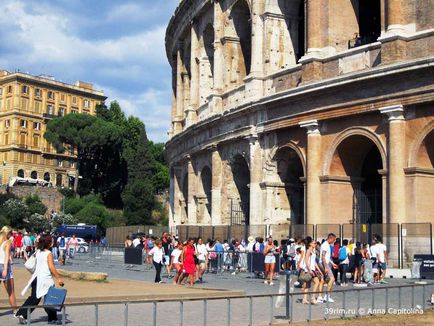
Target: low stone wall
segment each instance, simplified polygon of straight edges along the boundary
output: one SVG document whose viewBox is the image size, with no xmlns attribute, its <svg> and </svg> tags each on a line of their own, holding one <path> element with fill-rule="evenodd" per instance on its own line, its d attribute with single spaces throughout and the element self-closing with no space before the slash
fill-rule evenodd
<svg viewBox="0 0 434 326">
<path fill-rule="evenodd" d="M 46 187 L 33 186 L 19 185 L 17 186 L 9 187 L 9 192 L 12 193 L 21 198 L 26 198 L 27 196 L 36 194 L 47 207 L 47 212 L 51 212 L 53 210 L 59 212 L 62 208 L 62 201 L 64 197 L 56 188 Z M 6 193 L 6 186 L 1 186 L 0 191 L 2 193 Z"/>
</svg>

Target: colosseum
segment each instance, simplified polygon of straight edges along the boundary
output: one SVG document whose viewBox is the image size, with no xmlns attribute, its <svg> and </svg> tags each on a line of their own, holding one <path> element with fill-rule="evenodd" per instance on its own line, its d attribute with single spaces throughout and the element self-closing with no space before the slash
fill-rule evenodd
<svg viewBox="0 0 434 326">
<path fill-rule="evenodd" d="M 171 179 L 170 198 L 170 225 L 270 225 L 373 224 L 434 222 L 434 0 L 181 0 L 167 28 L 166 48 L 173 79 L 173 99 L 169 137 L 166 147 Z"/>
</svg>

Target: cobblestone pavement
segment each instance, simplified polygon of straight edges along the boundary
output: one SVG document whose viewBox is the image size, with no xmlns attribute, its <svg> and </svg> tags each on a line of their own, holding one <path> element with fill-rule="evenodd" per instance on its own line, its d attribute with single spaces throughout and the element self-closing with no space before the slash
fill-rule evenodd
<svg viewBox="0 0 434 326">
<path fill-rule="evenodd" d="M 424 306 L 431 307 L 428 301 L 434 291 L 434 283 L 429 283 L 424 290 L 420 287 L 414 289 L 408 288 L 402 288 L 400 297 L 398 288 L 391 288 L 396 285 L 413 284 L 413 280 L 399 279 L 388 279 L 389 284 L 375 286 L 366 290 L 360 291 L 360 299 L 358 299 L 357 290 L 351 285 L 344 288 L 335 285 L 334 290 L 345 290 L 344 293 L 333 293 L 334 303 L 314 305 L 304 305 L 298 302 L 302 298 L 297 287 L 292 302 L 292 320 L 297 321 L 307 320 L 310 312 L 312 321 L 316 319 L 350 317 L 357 315 L 382 314 L 386 312 L 391 314 L 417 312 Z M 251 304 L 248 299 L 230 299 L 208 300 L 206 306 L 207 325 L 228 325 L 228 316 L 232 325 L 249 325 L 249 305 L 252 304 L 253 312 L 252 320 L 254 325 L 267 325 L 270 321 L 274 323 L 284 321 L 285 311 L 285 301 L 274 299 L 272 303 L 269 297 L 254 298 Z M 122 264 L 122 256 L 102 256 L 98 259 L 92 258 L 88 255 L 82 255 L 69 262 L 64 268 L 68 270 L 105 272 L 109 274 L 109 279 L 125 279 L 152 282 L 154 277 L 154 270 L 145 268 L 145 266 L 134 267 Z M 262 280 L 255 278 L 251 273 L 239 273 L 235 275 L 229 272 L 214 274 L 209 273 L 204 275 L 204 283 L 195 285 L 199 287 L 242 290 L 247 294 L 255 295 L 284 293 L 285 276 L 279 276 L 274 286 L 265 285 Z M 128 305 L 128 325 L 153 325 L 154 305 L 150 303 L 137 303 Z M 156 325 L 169 324 L 180 325 L 181 307 L 180 302 L 159 302 L 156 307 Z M 124 304 L 98 306 L 98 325 L 125 325 L 124 315 L 126 310 Z M 183 325 L 205 325 L 204 320 L 205 307 L 203 301 L 190 301 L 186 300 L 182 306 Z M 95 306 L 89 306 L 79 307 L 68 307 L 67 312 L 68 325 L 95 325 Z M 46 318 L 44 312 L 39 309 L 31 315 L 35 320 L 35 325 L 46 325 Z M 0 325 L 13 325 L 18 322 L 6 313 L 0 314 Z M 162 278 L 167 282 L 172 281 L 167 278 Z M 398 310 L 402 307 L 410 310 Z"/>
</svg>

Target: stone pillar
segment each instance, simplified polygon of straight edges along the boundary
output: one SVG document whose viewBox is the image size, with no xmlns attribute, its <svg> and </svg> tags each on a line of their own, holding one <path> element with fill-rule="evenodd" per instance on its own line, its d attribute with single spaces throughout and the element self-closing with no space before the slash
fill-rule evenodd
<svg viewBox="0 0 434 326">
<path fill-rule="evenodd" d="M 382 36 L 404 35 L 416 31 L 415 21 L 412 21 L 411 16 L 414 16 L 414 5 L 411 0 L 385 0 L 385 12 L 386 34 Z"/>
<path fill-rule="evenodd" d="M 191 54 L 190 69 L 191 73 L 190 88 L 190 102 L 188 107 L 186 111 L 186 125 L 187 127 L 193 124 L 197 121 L 197 109 L 199 105 L 199 90 L 200 86 L 199 79 L 199 67 L 198 63 L 199 51 L 199 43 L 198 36 L 196 30 L 196 26 L 195 22 L 192 22 L 191 33 Z"/>
<path fill-rule="evenodd" d="M 244 62 L 239 58 L 243 58 L 241 45 L 239 37 L 233 37 L 225 36 L 222 42 L 224 49 L 225 66 L 226 70 L 224 74 L 224 85 L 225 89 L 229 89 L 242 84 L 246 75 L 246 72 Z"/>
<path fill-rule="evenodd" d="M 310 121 L 305 121 L 300 123 L 300 127 L 307 129 L 307 174 L 306 183 L 307 187 L 306 222 L 308 224 L 319 224 L 322 222 L 321 215 L 322 217 L 321 204 L 321 184 L 320 180 L 321 168 L 320 169 L 321 161 L 321 136 L 318 123 L 315 119 Z"/>
<path fill-rule="evenodd" d="M 306 32 L 307 44 L 307 52 L 304 58 L 321 58 L 330 53 L 332 49 L 328 47 L 327 41 L 328 25 L 328 0 L 307 0 L 306 10 L 307 34 Z"/>
<path fill-rule="evenodd" d="M 174 134 L 178 133 L 182 131 L 182 124 L 184 112 L 184 98 L 183 83 L 182 74 L 184 69 L 183 68 L 181 50 L 181 46 L 180 44 L 177 54 L 177 72 L 176 79 L 176 114 L 173 125 L 174 127 Z"/>
<path fill-rule="evenodd" d="M 188 183 L 188 198 L 186 199 L 188 203 L 188 224 L 193 225 L 197 224 L 197 212 L 196 205 L 195 196 L 197 193 L 197 182 L 192 160 L 190 156 L 187 156 L 186 159 L 187 163 Z"/>
<path fill-rule="evenodd" d="M 211 202 L 211 219 L 212 225 L 222 225 L 221 210 L 221 196 L 222 198 L 221 192 L 223 173 L 221 157 L 216 144 L 211 148 L 212 170 L 212 184 L 211 197 L 212 195 Z"/>
<path fill-rule="evenodd" d="M 182 116 L 182 117 L 184 121 L 184 128 L 188 127 L 187 126 L 187 117 L 189 112 L 190 102 L 190 77 L 188 73 L 184 71 L 181 75 L 182 77 L 183 97 L 183 106 L 184 110 Z"/>
<path fill-rule="evenodd" d="M 261 211 L 262 213 L 261 204 L 262 202 L 261 197 L 262 193 L 261 189 L 260 184 L 262 180 L 262 163 L 261 158 L 260 145 L 258 140 L 258 136 L 255 134 L 249 137 L 249 150 L 250 158 L 249 156 L 250 165 L 249 206 L 249 217 L 250 225 L 255 225 L 262 224 L 262 220 Z"/>
<path fill-rule="evenodd" d="M 221 1 L 215 0 L 214 3 L 214 32 L 215 36 L 214 47 L 214 71 L 213 90 L 214 92 L 212 101 L 213 111 L 215 114 L 223 111 L 221 95 L 224 89 L 225 58 L 224 57 L 223 45 L 222 41 L 224 37 L 224 14 L 221 7 Z"/>
<path fill-rule="evenodd" d="M 404 170 L 405 164 L 405 126 L 404 109 L 402 105 L 397 105 L 393 106 L 385 107 L 379 109 L 382 114 L 387 114 L 389 123 L 388 142 L 388 190 L 389 197 L 388 204 L 389 208 L 388 213 L 388 223 L 401 223 L 405 222 L 406 216 L 406 207 L 405 174 Z"/>
<path fill-rule="evenodd" d="M 181 211 L 182 207 L 180 204 L 181 202 L 181 187 L 179 183 L 181 179 L 181 171 L 179 167 L 175 166 L 173 168 L 173 206 L 172 218 L 169 222 L 173 224 L 174 225 L 181 225 L 182 213 Z"/>
<path fill-rule="evenodd" d="M 264 35 L 264 23 L 262 17 L 265 6 L 264 0 L 252 0 L 252 45 L 250 74 L 246 78 L 246 95 L 250 98 L 259 98 L 263 96 L 263 80 L 262 78 L 264 74 L 264 53 L 263 49 Z"/>
</svg>

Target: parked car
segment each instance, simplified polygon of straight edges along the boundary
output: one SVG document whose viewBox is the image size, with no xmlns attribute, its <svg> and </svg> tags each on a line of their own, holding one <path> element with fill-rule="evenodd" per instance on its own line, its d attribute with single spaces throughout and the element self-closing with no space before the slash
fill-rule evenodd
<svg viewBox="0 0 434 326">
<path fill-rule="evenodd" d="M 80 253 L 87 253 L 89 250 L 89 244 L 82 238 L 76 238 L 78 241 L 78 247 L 77 251 Z M 66 239 L 66 243 L 68 243 L 70 238 L 71 237 L 67 237 Z"/>
</svg>

